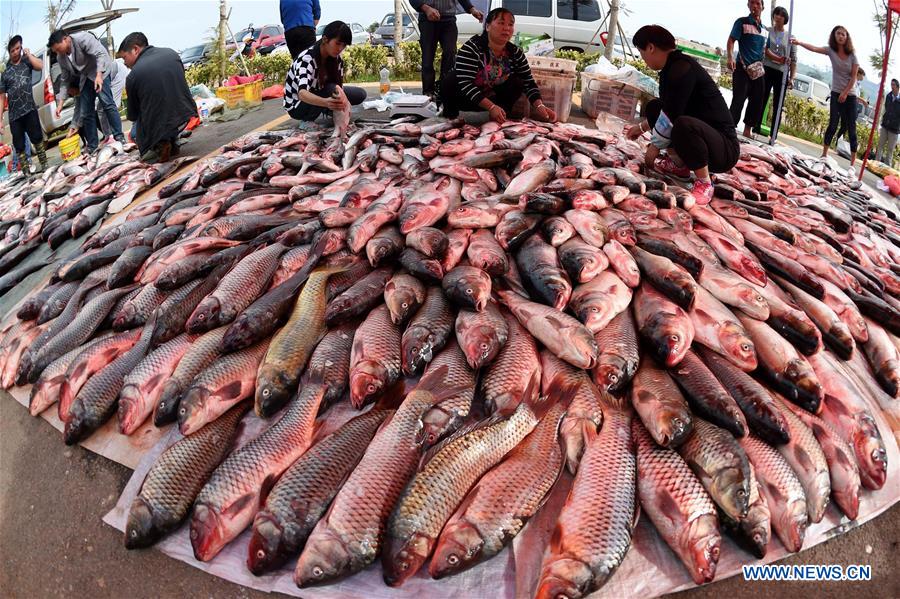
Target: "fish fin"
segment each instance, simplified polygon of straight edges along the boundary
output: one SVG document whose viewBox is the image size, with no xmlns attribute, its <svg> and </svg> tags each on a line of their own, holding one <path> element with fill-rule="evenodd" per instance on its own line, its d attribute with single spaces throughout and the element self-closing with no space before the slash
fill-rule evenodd
<svg viewBox="0 0 900 599">
<path fill-rule="evenodd" d="M 224 516 L 228 516 L 239 513 L 241 511 L 253 500 L 253 493 L 248 493 L 239 497 L 220 513 Z"/>
<path fill-rule="evenodd" d="M 262 509 L 270 492 L 278 480 L 278 476 L 270 474 L 263 480 L 260 490 L 258 507 Z"/>
<path fill-rule="evenodd" d="M 216 390 L 217 394 L 221 396 L 224 400 L 235 399 L 239 396 L 243 385 L 241 381 L 234 381 Z"/>
</svg>

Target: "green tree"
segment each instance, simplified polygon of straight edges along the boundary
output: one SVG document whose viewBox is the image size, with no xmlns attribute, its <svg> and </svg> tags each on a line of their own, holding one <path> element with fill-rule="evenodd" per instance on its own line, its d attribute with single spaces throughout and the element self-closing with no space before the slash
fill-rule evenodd
<svg viewBox="0 0 900 599">
<path fill-rule="evenodd" d="M 373 33 L 376 31 L 380 24 L 378 22 L 374 22 L 368 26 L 367 30 L 369 33 Z"/>
<path fill-rule="evenodd" d="M 47 23 L 51 32 L 55 31 L 59 27 L 63 20 L 74 8 L 75 4 L 75 0 L 48 0 L 47 5 L 47 11 L 44 18 L 44 22 Z"/>
<path fill-rule="evenodd" d="M 870 63 L 873 68 L 879 72 L 881 71 L 884 65 L 884 46 L 886 34 L 887 16 L 889 14 L 893 15 L 891 24 L 892 34 L 888 50 L 888 56 L 890 53 L 894 39 L 899 32 L 897 27 L 900 27 L 900 16 L 889 11 L 886 0 L 873 0 L 875 8 L 873 15 L 873 21 L 878 29 L 880 36 L 880 42 L 878 47 L 869 57 Z M 890 58 L 887 65 L 890 66 Z"/>
</svg>

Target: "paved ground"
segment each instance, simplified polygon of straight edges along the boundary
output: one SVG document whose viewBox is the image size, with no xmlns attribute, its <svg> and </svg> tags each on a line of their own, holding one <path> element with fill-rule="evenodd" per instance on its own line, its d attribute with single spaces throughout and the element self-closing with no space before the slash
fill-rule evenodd
<svg viewBox="0 0 900 599">
<path fill-rule="evenodd" d="M 65 448 L 58 432 L 39 419 L 35 419 L 4 393 L 0 393 L 0 550 L 0 587 L 3 597 L 177 597 L 263 597 L 268 596 L 218 579 L 152 550 L 129 552 L 124 549 L 120 533 L 102 523 L 101 518 L 114 504 L 130 475 L 129 470 L 79 447 Z M 687 599 L 729 597 L 795 597 L 801 594 L 836 599 L 865 593 L 869 597 L 900 597 L 900 549 L 900 509 L 896 506 L 874 521 L 782 562 L 790 564 L 871 564 L 875 581 L 871 583 L 747 583 L 736 577 L 678 595 Z M 185 150 L 201 156 L 239 135 L 282 115 L 278 101 L 269 101 L 261 109 L 231 123 L 211 124 L 197 130 Z M 0 302 L 0 316 L 8 310 L 8 302 Z"/>
</svg>

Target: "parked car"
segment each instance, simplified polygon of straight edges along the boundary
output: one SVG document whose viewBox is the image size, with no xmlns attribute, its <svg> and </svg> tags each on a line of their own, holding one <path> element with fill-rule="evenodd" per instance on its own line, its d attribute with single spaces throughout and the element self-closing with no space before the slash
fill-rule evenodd
<svg viewBox="0 0 900 599">
<path fill-rule="evenodd" d="M 285 43 L 284 31 L 282 25 L 266 25 L 259 27 L 250 26 L 240 31 L 235 35 L 233 40 L 226 44 L 226 51 L 231 51 L 249 35 L 253 37 L 252 47 L 258 53 L 262 55 L 269 54 L 278 46 Z"/>
<path fill-rule="evenodd" d="M 370 43 L 371 37 L 364 27 L 358 23 L 351 23 L 349 24 L 352 34 L 352 44 L 355 45 Z M 316 40 L 320 39 L 325 28 L 325 24 L 319 24 L 316 29 Z"/>
<path fill-rule="evenodd" d="M 822 81 L 803 74 L 797 73 L 794 78 L 793 87 L 789 92 L 795 96 L 807 100 L 825 108 L 829 107 L 830 91 L 830 86 L 826 83 Z"/>
<path fill-rule="evenodd" d="M 212 53 L 213 49 L 212 44 L 203 44 L 185 49 L 180 52 L 180 57 L 185 69 L 187 69 L 194 65 L 201 64 L 207 60 Z"/>
<path fill-rule="evenodd" d="M 60 116 L 56 117 L 56 96 L 59 92 L 61 69 L 56 60 L 56 55 L 44 47 L 33 50 L 33 54 L 43 61 L 43 69 L 39 71 L 32 71 L 33 98 L 38 108 L 38 114 L 44 132 L 48 135 L 58 129 L 66 126 L 71 122 L 74 110 L 74 99 L 70 98 L 65 102 Z M 124 15 L 139 10 L 136 8 L 125 8 L 106 11 L 75 19 L 61 25 L 60 28 L 70 32 L 86 31 L 91 32 Z M 37 43 L 30 46 L 35 47 Z"/>
<path fill-rule="evenodd" d="M 381 45 L 389 47 L 393 47 L 394 43 L 394 14 L 390 13 L 385 16 L 379 26 L 370 38 L 373 45 Z M 404 14 L 402 23 L 403 27 L 403 37 L 402 41 L 406 42 L 413 41 L 418 41 L 419 37 L 417 29 L 413 27 L 412 20 L 408 14 Z"/>
<path fill-rule="evenodd" d="M 515 16 L 515 30 L 520 33 L 534 35 L 548 34 L 553 37 L 555 48 L 591 52 L 599 52 L 604 49 L 600 39 L 600 33 L 605 30 L 603 19 L 604 14 L 597 0 L 486 0 L 486 8 L 478 7 L 485 12 L 501 6 L 510 10 Z M 470 15 L 461 11 L 457 15 L 458 39 L 461 44 L 483 30 L 483 24 Z M 617 35 L 616 49 L 620 50 L 621 42 Z"/>
</svg>

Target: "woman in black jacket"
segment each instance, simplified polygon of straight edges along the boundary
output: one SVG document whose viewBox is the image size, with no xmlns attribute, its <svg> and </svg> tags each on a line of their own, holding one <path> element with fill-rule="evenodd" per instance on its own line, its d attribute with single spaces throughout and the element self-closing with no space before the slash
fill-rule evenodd
<svg viewBox="0 0 900 599">
<path fill-rule="evenodd" d="M 646 149 L 645 165 L 671 177 L 688 180 L 692 170 L 696 176 L 692 192 L 698 204 L 706 205 L 714 194 L 709 172 L 727 172 L 738 162 L 740 147 L 731 114 L 716 84 L 705 70 L 695 60 L 676 49 L 674 36 L 667 30 L 655 24 L 639 28 L 633 38 L 633 44 L 638 48 L 643 59 L 649 67 L 660 71 L 659 80 L 660 99 L 649 102 L 645 110 L 647 118 L 627 129 L 627 137 L 635 139 L 645 132 L 651 132 L 651 140 Z M 663 148 L 668 153 L 660 159 Z"/>
<path fill-rule="evenodd" d="M 495 8 L 486 16 L 484 32 L 469 39 L 457 53 L 455 68 L 440 83 L 440 95 L 443 106 L 443 116 L 454 119 L 461 111 L 488 111 L 491 119 L 501 124 L 508 118 L 513 106 L 524 93 L 533 107 L 532 117 L 538 120 L 552 122 L 558 120 L 555 112 L 543 103 L 526 58 L 521 49 L 509 42 L 514 32 L 515 19 L 512 12 L 504 8 Z"/>
</svg>

